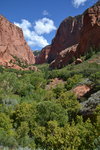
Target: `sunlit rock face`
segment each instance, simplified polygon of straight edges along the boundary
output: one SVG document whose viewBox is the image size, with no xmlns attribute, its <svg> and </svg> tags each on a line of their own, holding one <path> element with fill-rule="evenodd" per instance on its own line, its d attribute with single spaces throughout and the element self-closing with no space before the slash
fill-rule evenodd
<svg viewBox="0 0 100 150">
<path fill-rule="evenodd" d="M 8 65 L 8 64 L 11 60 L 16 61 L 14 58 L 15 57 L 20 59 L 26 63 L 29 64 L 34 64 L 35 62 L 35 58 L 31 50 L 24 39 L 23 33 L 21 29 L 7 20 L 6 18 L 1 15 L 0 16 L 0 65 Z"/>
</svg>

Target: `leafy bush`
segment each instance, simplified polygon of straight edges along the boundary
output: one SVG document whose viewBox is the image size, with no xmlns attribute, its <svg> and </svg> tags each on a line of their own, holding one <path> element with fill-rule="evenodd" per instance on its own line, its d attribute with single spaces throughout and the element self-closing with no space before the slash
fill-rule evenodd
<svg viewBox="0 0 100 150">
<path fill-rule="evenodd" d="M 82 80 L 82 75 L 74 75 L 73 77 L 69 78 L 68 79 L 66 85 L 65 83 L 65 88 L 68 90 L 70 90 L 78 83 Z"/>
</svg>

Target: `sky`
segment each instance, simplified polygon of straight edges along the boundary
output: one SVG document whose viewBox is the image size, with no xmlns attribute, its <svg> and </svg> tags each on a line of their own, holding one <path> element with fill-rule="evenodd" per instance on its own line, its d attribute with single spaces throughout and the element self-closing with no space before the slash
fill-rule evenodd
<svg viewBox="0 0 100 150">
<path fill-rule="evenodd" d="M 24 35 L 25 38 L 32 50 L 40 50 L 47 45 L 51 44 L 51 42 L 54 37 L 56 33 L 57 29 L 62 21 L 69 16 L 75 16 L 79 14 L 82 14 L 87 8 L 91 6 L 99 0 L 0 0 L 0 14 L 6 17 L 8 20 L 21 28 L 22 28 Z"/>
</svg>

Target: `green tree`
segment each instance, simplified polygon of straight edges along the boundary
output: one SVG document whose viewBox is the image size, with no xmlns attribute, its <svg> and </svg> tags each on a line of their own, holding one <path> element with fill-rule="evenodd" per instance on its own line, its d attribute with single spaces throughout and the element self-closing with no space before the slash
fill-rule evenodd
<svg viewBox="0 0 100 150">
<path fill-rule="evenodd" d="M 82 80 L 82 75 L 78 75 L 76 74 L 72 77 L 67 79 L 67 83 L 65 84 L 65 88 L 68 90 L 70 90 L 78 83 Z"/>
<path fill-rule="evenodd" d="M 43 126 L 38 126 L 38 124 L 32 132 L 36 145 L 36 149 L 37 148 L 45 149 L 46 145 L 45 142 L 46 144 L 46 128 Z"/>
<path fill-rule="evenodd" d="M 86 150 L 92 149 L 91 150 L 95 148 L 95 146 L 94 141 L 98 134 L 98 133 L 95 127 L 91 122 L 89 118 L 87 121 L 83 122 L 82 116 L 78 121 L 78 124 L 76 125 L 79 132 L 79 136 L 81 140 L 81 145 L 80 143 L 79 149 L 81 150 L 85 149 Z"/>
<path fill-rule="evenodd" d="M 46 138 L 46 148 L 49 150 L 53 149 L 54 150 L 59 150 L 63 149 L 64 140 L 63 136 L 64 130 L 63 132 L 63 127 L 59 127 L 57 121 L 53 120 L 55 121 L 49 121 L 47 125 Z"/>
<path fill-rule="evenodd" d="M 16 147 L 17 146 L 16 135 L 15 131 L 13 130 L 12 121 L 9 117 L 9 116 L 3 113 L 0 113 L 0 145 L 11 147 Z"/>
<path fill-rule="evenodd" d="M 29 136 L 29 131 L 30 131 L 29 127 L 28 122 L 24 121 L 22 122 L 21 122 L 19 127 L 18 128 L 16 132 L 17 132 L 17 138 L 18 144 L 22 147 L 28 147 L 26 146 L 30 147 L 31 140 Z M 33 142 L 34 142 L 34 141 L 33 140 Z"/>
<path fill-rule="evenodd" d="M 32 131 L 36 123 L 35 121 L 36 115 L 36 105 L 37 104 L 33 103 L 32 104 L 26 103 L 25 102 L 17 105 L 13 114 L 12 117 L 14 120 L 14 126 L 16 129 L 20 127 L 21 126 L 21 122 L 26 122 L 27 123 L 30 130 L 29 132 L 31 135 L 31 129 Z"/>
<path fill-rule="evenodd" d="M 79 136 L 79 130 L 77 126 L 76 127 L 74 122 L 70 125 L 71 124 L 66 124 L 64 128 L 64 132 L 63 136 L 64 140 L 64 150 L 78 150 L 79 147 L 81 143 L 81 140 Z"/>
<path fill-rule="evenodd" d="M 42 101 L 44 102 L 40 102 L 37 106 L 37 123 L 38 121 L 39 125 L 44 126 L 46 126 L 48 121 L 52 121 L 55 120 L 59 123 L 57 124 L 63 125 L 67 122 L 68 118 L 67 116 L 67 112 L 63 109 L 61 105 L 56 103 L 53 101 Z"/>
<path fill-rule="evenodd" d="M 77 100 L 76 95 L 75 97 L 74 93 L 70 92 L 62 92 L 59 97 L 57 101 L 58 102 L 62 105 L 62 106 L 68 113 L 68 117 L 70 122 L 74 119 L 75 121 L 75 118 L 77 115 L 80 109 L 80 105 L 78 101 Z"/>
</svg>

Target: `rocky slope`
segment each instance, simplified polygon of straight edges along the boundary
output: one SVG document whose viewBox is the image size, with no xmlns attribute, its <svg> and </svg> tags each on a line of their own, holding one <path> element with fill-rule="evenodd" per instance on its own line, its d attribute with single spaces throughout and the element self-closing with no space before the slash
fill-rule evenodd
<svg viewBox="0 0 100 150">
<path fill-rule="evenodd" d="M 6 18 L 1 15 L 0 16 L 0 65 L 9 66 L 10 66 L 9 62 L 16 62 L 16 59 L 19 59 L 27 64 L 34 64 L 35 62 L 35 58 L 32 52 L 24 39 L 23 33 L 21 29 L 15 25 L 9 22 Z"/>
<path fill-rule="evenodd" d="M 55 69 L 53 68 L 58 68 L 59 69 L 63 67 L 72 62 L 74 58 L 76 55 L 76 49 L 78 44 L 74 45 L 70 47 L 68 47 L 68 48 L 64 50 L 59 53 L 55 60 L 50 63 L 50 68 Z"/>
</svg>

